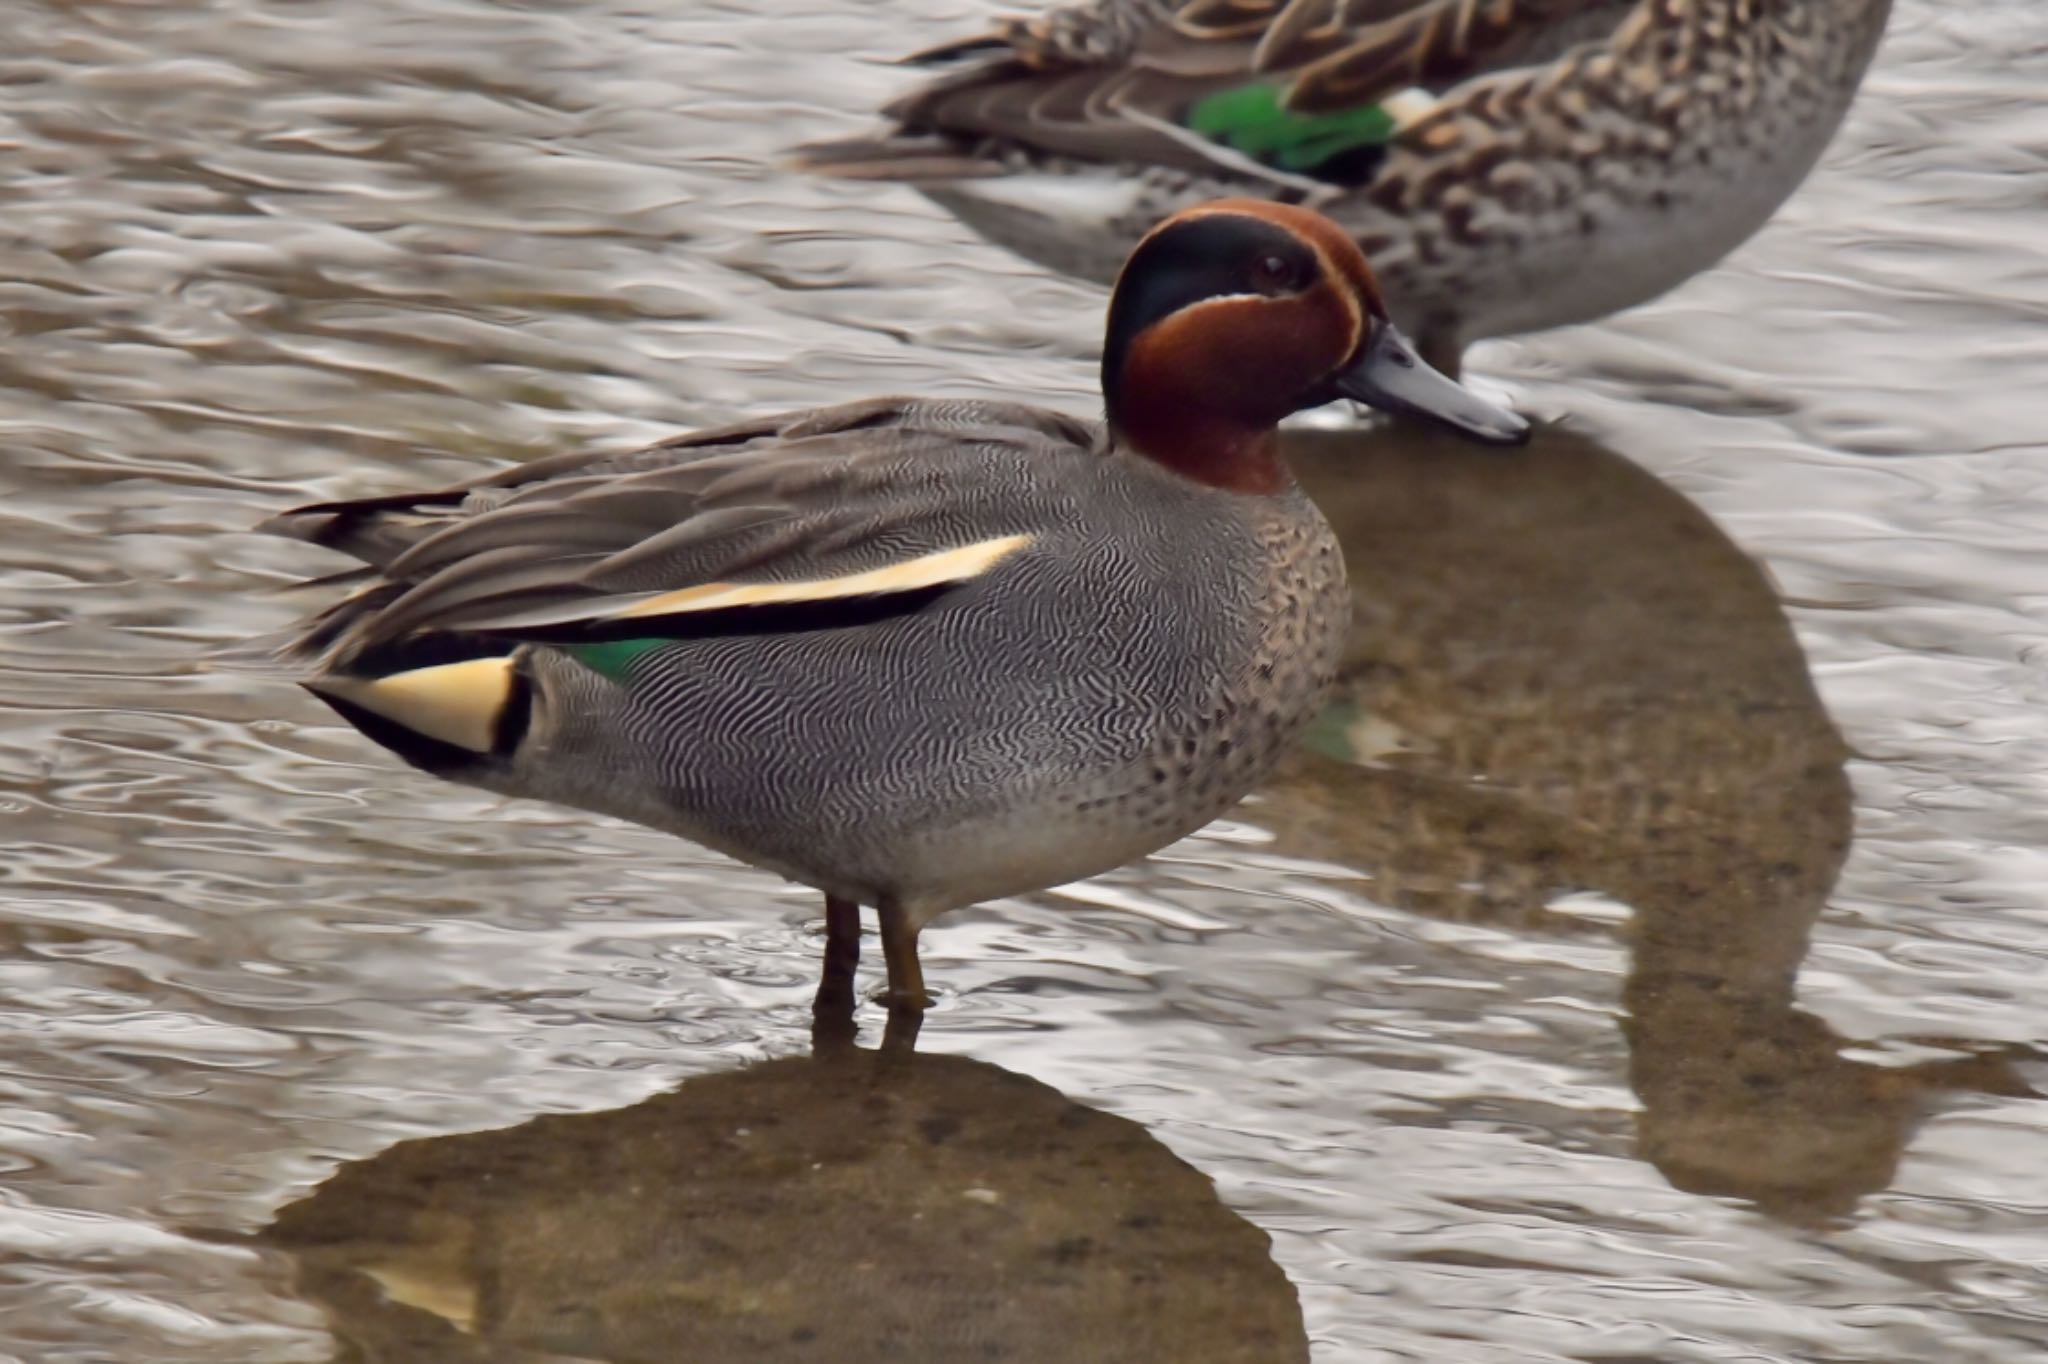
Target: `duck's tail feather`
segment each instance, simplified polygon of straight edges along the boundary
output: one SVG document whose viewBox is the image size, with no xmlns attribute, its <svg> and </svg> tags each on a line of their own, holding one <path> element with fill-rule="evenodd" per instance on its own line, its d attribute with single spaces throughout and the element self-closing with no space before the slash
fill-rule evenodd
<svg viewBox="0 0 2048 1364">
<path fill-rule="evenodd" d="M 298 682 L 318 671 L 316 662 L 294 648 L 304 631 L 294 627 L 207 649 L 195 662 L 200 671 L 229 673 L 272 680 Z"/>
<path fill-rule="evenodd" d="M 295 625 L 213 649 L 202 657 L 201 666 L 207 670 L 301 681 L 332 669 L 345 653 L 350 672 L 363 665 L 356 656 L 363 651 L 350 648 L 349 633 L 361 616 L 391 602 L 406 589 L 404 583 L 379 583 L 353 592 Z M 330 586 L 353 582 L 370 573 L 350 572 L 291 586 L 286 592 L 303 587 Z M 469 657 L 488 650 L 485 646 L 468 647 L 466 641 L 458 656 Z M 430 662 L 448 661 L 449 649 L 432 649 Z M 369 671 L 380 671 L 387 665 L 380 659 L 368 662 Z M 419 666 L 409 658 L 388 667 Z"/>
<path fill-rule="evenodd" d="M 532 685 L 512 654 L 499 653 L 372 676 L 331 675 L 309 679 L 300 684 L 362 733 L 416 767 L 450 777 L 513 753 L 531 721 Z"/>
<path fill-rule="evenodd" d="M 509 754 L 524 734 L 532 696 L 524 673 L 517 669 L 513 643 L 459 635 L 419 636 L 353 655 L 337 667 L 335 641 L 324 639 L 317 624 L 283 630 L 213 650 L 200 660 L 199 668 L 296 684 L 318 698 L 359 731 L 415 766 L 442 776 L 457 776 Z"/>
</svg>

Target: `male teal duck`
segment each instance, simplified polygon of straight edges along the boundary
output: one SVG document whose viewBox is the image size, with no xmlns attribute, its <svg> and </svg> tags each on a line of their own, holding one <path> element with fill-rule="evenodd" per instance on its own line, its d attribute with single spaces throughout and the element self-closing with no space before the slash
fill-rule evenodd
<svg viewBox="0 0 2048 1364">
<path fill-rule="evenodd" d="M 895 125 L 880 135 L 804 148 L 803 164 L 834 175 L 910 182 L 984 236 L 1058 271 L 1107 282 L 1142 230 L 1172 210 L 1225 193 L 1317 207 L 1348 229 L 1372 260 L 1392 311 L 1419 337 L 1423 358 L 1452 375 L 1468 342 L 1592 319 L 1653 298 L 1715 262 L 1756 230 L 1804 178 L 1836 130 L 1879 41 L 1892 0 L 1092 0 L 910 57 L 954 68 L 886 109 Z"/>
<path fill-rule="evenodd" d="M 670 831 L 825 892 L 828 948 L 819 1009 L 849 1001 L 863 904 L 878 910 L 893 1007 L 914 1014 L 926 1000 L 915 947 L 921 926 L 946 910 L 1090 876 L 1146 854 L 1210 822 L 1258 782 L 1323 698 L 1351 612 L 1338 542 L 1279 460 L 1275 424 L 1291 412 L 1343 397 L 1430 416 L 1486 441 L 1519 440 L 1526 424 L 1426 368 L 1389 321 L 1364 257 L 1341 229 L 1302 208 L 1239 200 L 1183 211 L 1141 241 L 1114 290 L 1102 367 L 1107 425 L 1015 403 L 887 398 L 798 412 L 685 435 L 641 449 L 550 457 L 459 486 L 300 507 L 266 527 L 361 559 L 358 590 L 261 647 L 363 734 L 425 772 L 504 794 L 541 798 Z"/>
</svg>

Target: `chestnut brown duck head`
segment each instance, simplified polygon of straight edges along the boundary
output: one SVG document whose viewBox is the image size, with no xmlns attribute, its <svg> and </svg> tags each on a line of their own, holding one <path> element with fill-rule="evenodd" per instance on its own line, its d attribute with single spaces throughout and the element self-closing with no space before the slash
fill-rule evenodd
<svg viewBox="0 0 2048 1364">
<path fill-rule="evenodd" d="M 1243 491 L 1274 491 L 1284 480 L 1274 437 L 1278 421 L 1294 412 L 1346 397 L 1382 408 L 1436 419 L 1483 441 L 1525 439 L 1528 423 L 1487 403 L 1430 368 L 1390 320 L 1372 272 L 1358 246 L 1327 217 L 1295 206 L 1245 199 L 1217 201 L 1170 217 L 1140 242 L 1118 278 L 1108 320 L 1101 376 L 1111 429 L 1128 446 L 1199 481 Z"/>
</svg>

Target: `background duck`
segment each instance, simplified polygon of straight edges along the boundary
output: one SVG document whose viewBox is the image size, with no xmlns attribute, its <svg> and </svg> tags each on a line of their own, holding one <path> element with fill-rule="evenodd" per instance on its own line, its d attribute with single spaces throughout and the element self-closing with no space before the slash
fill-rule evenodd
<svg viewBox="0 0 2048 1364">
<path fill-rule="evenodd" d="M 1279 460 L 1276 424 L 1291 412 L 1342 396 L 1429 415 L 1485 440 L 1518 439 L 1526 424 L 1426 369 L 1390 322 L 1357 246 L 1328 220 L 1304 209 L 1234 200 L 1180 213 L 1141 242 L 1112 297 L 1102 368 L 1107 427 L 1013 403 L 885 399 L 782 415 L 631 450 L 546 459 L 456 487 L 308 506 L 271 527 L 362 559 L 368 583 L 279 640 L 261 642 L 362 733 L 426 772 L 505 794 L 538 797 L 667 830 L 824 891 L 829 935 L 820 1010 L 850 993 L 862 903 L 878 908 L 894 1006 L 913 1013 L 926 1003 L 915 948 L 920 927 L 942 911 L 1086 877 L 1142 856 L 1210 822 L 1264 777 L 1325 696 L 1352 610 L 1336 538 Z"/>
<path fill-rule="evenodd" d="M 1802 181 L 1834 134 L 1875 51 L 1891 0 L 1093 0 L 925 51 L 908 61 L 954 68 L 885 109 L 895 125 L 881 134 L 805 148 L 802 163 L 835 176 L 908 181 L 988 238 L 1058 271 L 1108 282 L 1134 241 L 1163 214 L 1222 193 L 1316 206 L 1354 235 L 1374 264 L 1392 309 L 1418 336 L 1425 359 L 1452 375 L 1468 342 L 1589 320 L 1651 299 L 1712 264 L 1752 234 Z"/>
</svg>

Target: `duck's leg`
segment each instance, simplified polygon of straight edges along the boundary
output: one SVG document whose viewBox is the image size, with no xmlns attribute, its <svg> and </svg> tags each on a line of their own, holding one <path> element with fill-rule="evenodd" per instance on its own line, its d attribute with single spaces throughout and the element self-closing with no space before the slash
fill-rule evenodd
<svg viewBox="0 0 2048 1364">
<path fill-rule="evenodd" d="M 826 895 L 826 939 L 821 976 L 813 1007 L 815 1039 L 843 1036 L 850 1039 L 853 1031 L 854 983 L 860 952 L 860 911 L 857 902 Z"/>
<path fill-rule="evenodd" d="M 922 1012 L 893 1011 L 888 1015 L 880 1051 L 885 1057 L 903 1057 L 913 1053 L 924 1016 Z"/>
<path fill-rule="evenodd" d="M 892 1014 L 902 1013 L 921 1014 L 930 1003 L 923 983 L 917 948 L 919 928 L 916 922 L 904 912 L 901 906 L 885 901 L 878 908 L 888 978 L 887 1003 Z"/>
</svg>

